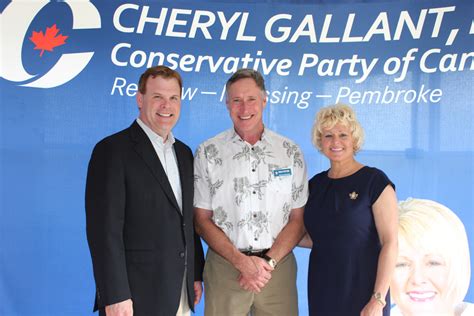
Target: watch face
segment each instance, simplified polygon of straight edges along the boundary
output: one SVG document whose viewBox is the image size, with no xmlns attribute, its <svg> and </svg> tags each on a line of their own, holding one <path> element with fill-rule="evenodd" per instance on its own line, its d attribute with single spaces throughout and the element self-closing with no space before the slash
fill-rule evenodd
<svg viewBox="0 0 474 316">
<path fill-rule="evenodd" d="M 271 267 L 274 268 L 276 267 L 276 261 L 274 259 L 270 259 L 268 262 Z"/>
<path fill-rule="evenodd" d="M 373 295 L 373 296 L 381 305 L 385 306 L 386 304 L 385 300 L 382 297 L 381 293 L 379 292 L 375 292 Z"/>
<path fill-rule="evenodd" d="M 275 268 L 277 264 L 276 260 L 272 258 L 265 254 L 264 256 L 263 254 L 263 257 L 272 268 Z"/>
</svg>

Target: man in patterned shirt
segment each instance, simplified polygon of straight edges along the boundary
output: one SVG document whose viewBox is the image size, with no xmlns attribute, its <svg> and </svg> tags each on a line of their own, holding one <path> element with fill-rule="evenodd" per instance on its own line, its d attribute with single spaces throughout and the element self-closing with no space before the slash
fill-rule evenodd
<svg viewBox="0 0 474 316">
<path fill-rule="evenodd" d="M 298 315 L 296 281 L 296 261 L 292 251 L 303 235 L 303 209 L 308 196 L 306 167 L 301 150 L 294 142 L 266 128 L 262 120 L 262 114 L 267 102 L 264 80 L 259 72 L 249 69 L 240 69 L 226 83 L 226 104 L 234 126 L 201 144 L 195 154 L 195 196 L 194 200 L 196 229 L 209 246 L 204 273 L 205 295 L 205 316 L 240 315 L 283 315 Z"/>
</svg>

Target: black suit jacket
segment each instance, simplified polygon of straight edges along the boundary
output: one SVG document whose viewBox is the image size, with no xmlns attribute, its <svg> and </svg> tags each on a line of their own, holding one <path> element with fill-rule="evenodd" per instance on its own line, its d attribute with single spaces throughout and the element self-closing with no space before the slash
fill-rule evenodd
<svg viewBox="0 0 474 316">
<path fill-rule="evenodd" d="M 194 296 L 193 283 L 201 278 L 204 261 L 201 243 L 193 229 L 193 156 L 188 146 L 178 140 L 174 144 L 179 169 L 182 193 L 182 215 L 164 170 L 150 140 L 141 127 L 135 121 L 130 127 L 99 142 L 94 148 L 89 165 L 86 188 L 86 214 L 87 236 L 91 254 L 96 285 L 96 296 L 94 311 L 108 305 L 131 298 L 133 302 L 134 315 L 175 315 L 179 304 L 185 266 L 187 273 L 187 290 L 190 306 L 193 307 Z"/>
</svg>

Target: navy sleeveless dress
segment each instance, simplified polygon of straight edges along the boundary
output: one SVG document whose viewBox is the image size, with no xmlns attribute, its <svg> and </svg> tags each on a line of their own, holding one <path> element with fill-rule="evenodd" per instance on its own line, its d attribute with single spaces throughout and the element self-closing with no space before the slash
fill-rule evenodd
<svg viewBox="0 0 474 316">
<path fill-rule="evenodd" d="M 372 206 L 378 198 L 387 185 L 395 186 L 382 171 L 375 168 L 365 166 L 353 174 L 344 178 L 332 179 L 328 177 L 328 171 L 317 174 L 309 182 L 310 195 L 305 208 L 304 217 L 305 226 L 313 241 L 313 246 L 310 256 L 308 278 L 308 291 L 309 313 L 313 316 L 358 316 L 363 308 L 369 301 L 374 289 L 379 253 L 381 248 L 372 212 Z M 384 316 L 390 315 L 390 308 L 389 293 L 385 299 L 387 303 L 384 309 Z"/>
</svg>

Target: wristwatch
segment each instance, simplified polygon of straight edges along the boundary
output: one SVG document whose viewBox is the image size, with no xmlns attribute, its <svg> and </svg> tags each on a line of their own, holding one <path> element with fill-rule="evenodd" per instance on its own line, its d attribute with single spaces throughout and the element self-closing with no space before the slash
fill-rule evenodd
<svg viewBox="0 0 474 316">
<path fill-rule="evenodd" d="M 277 264 L 277 261 L 269 256 L 265 254 L 261 257 L 267 261 L 267 262 L 273 269 L 276 268 Z"/>
<path fill-rule="evenodd" d="M 372 295 L 375 300 L 384 307 L 386 304 L 386 303 L 380 292 L 374 292 L 373 295 Z"/>
</svg>

